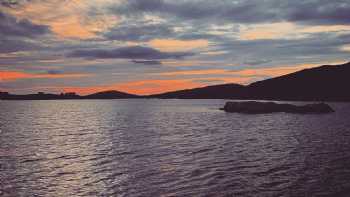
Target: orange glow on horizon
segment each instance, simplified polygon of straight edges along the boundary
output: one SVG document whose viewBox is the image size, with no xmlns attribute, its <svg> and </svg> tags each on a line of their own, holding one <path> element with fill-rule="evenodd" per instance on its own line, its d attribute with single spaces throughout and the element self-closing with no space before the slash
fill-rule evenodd
<svg viewBox="0 0 350 197">
<path fill-rule="evenodd" d="M 76 86 L 60 87 L 58 86 L 48 88 L 55 91 L 71 92 L 75 92 L 81 95 L 85 95 L 103 91 L 113 90 L 120 91 L 132 94 L 143 95 L 147 95 L 163 93 L 173 91 L 202 87 L 210 85 L 232 83 L 246 85 L 257 80 L 284 75 L 305 69 L 319 66 L 321 63 L 314 63 L 312 64 L 301 64 L 293 66 L 275 67 L 248 69 L 234 71 L 221 69 L 207 70 L 177 71 L 173 72 L 155 73 L 155 75 L 177 77 L 188 75 L 196 75 L 196 77 L 185 79 L 163 79 L 143 80 L 117 83 L 115 84 L 110 84 L 99 86 L 82 87 Z M 55 78 L 66 78 L 83 77 L 90 76 L 87 74 L 37 74 L 13 71 L 0 71 L 0 81 L 11 81 L 21 79 Z M 210 76 L 210 74 L 218 74 L 224 76 L 216 77 Z M 332 62 L 332 64 L 339 64 L 344 62 Z M 46 87 L 37 87 L 34 89 L 41 89 Z"/>
<path fill-rule="evenodd" d="M 9 81 L 23 79 L 37 79 L 42 78 L 42 79 L 46 78 L 49 79 L 49 78 L 53 79 L 58 78 L 77 78 L 91 76 L 88 74 L 35 74 L 22 72 L 12 71 L 0 71 L 0 81 Z"/>
<path fill-rule="evenodd" d="M 177 80 L 145 80 L 129 82 L 117 84 L 103 86 L 87 87 L 64 87 L 63 90 L 65 92 L 75 92 L 79 94 L 85 95 L 103 91 L 111 90 L 115 90 L 124 92 L 132 94 L 143 95 L 155 94 L 184 89 L 193 88 L 200 86 L 201 84 L 193 82 L 192 80 Z"/>
<path fill-rule="evenodd" d="M 209 84 L 194 81 L 193 79 L 174 79 L 172 80 L 143 80 L 117 84 L 112 85 L 89 87 L 64 87 L 63 90 L 65 92 L 75 92 L 79 94 L 84 95 L 92 94 L 98 92 L 112 90 L 121 91 L 127 93 L 139 95 L 148 95 L 157 94 L 174 91 L 202 87 L 206 86 Z M 252 78 L 248 77 L 240 78 L 225 77 L 227 78 L 201 78 L 197 80 L 210 81 L 221 81 L 221 83 L 233 83 L 246 84 L 252 81 Z"/>
<path fill-rule="evenodd" d="M 192 79 L 181 79 L 159 80 L 145 80 L 128 82 L 116 84 L 102 86 L 80 87 L 69 87 L 57 88 L 66 92 L 75 92 L 82 95 L 86 95 L 98 92 L 112 90 L 120 91 L 132 94 L 143 95 L 147 95 L 163 93 L 173 91 L 196 88 L 214 84 L 211 81 L 215 84 L 220 84 L 233 83 L 247 85 L 261 78 L 262 76 L 267 77 L 275 77 L 291 73 L 305 69 L 319 66 L 319 64 L 300 64 L 300 65 L 284 67 L 275 67 L 252 69 L 248 69 L 236 71 L 221 70 L 219 69 L 215 70 L 191 71 L 180 71 L 163 73 L 164 76 L 199 75 L 204 73 L 213 74 L 232 74 L 237 76 L 229 77 L 203 77 Z M 162 73 L 157 73 L 161 75 Z"/>
<path fill-rule="evenodd" d="M 312 68 L 320 66 L 320 64 L 318 63 L 311 63 L 309 64 L 300 64 L 293 66 L 285 66 L 273 67 L 263 68 L 251 69 L 247 69 L 236 71 L 232 71 L 232 73 L 236 74 L 243 77 L 262 76 L 272 77 L 276 77 L 284 75 L 303 70 L 304 69 Z M 334 62 L 331 64 L 341 64 L 344 62 Z M 329 63 L 323 63 L 323 65 L 327 65 Z"/>
</svg>

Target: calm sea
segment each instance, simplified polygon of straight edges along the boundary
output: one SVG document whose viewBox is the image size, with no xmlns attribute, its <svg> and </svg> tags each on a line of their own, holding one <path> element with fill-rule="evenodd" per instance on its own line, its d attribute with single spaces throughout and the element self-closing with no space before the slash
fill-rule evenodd
<svg viewBox="0 0 350 197">
<path fill-rule="evenodd" d="M 0 196 L 133 196 L 148 197 L 164 196 L 336 196 L 350 196 L 350 103 L 330 103 L 337 113 L 322 115 L 299 115 L 282 113 L 258 115 L 229 114 L 217 109 L 224 105 L 225 100 L 108 100 L 68 101 L 0 101 Z"/>
</svg>

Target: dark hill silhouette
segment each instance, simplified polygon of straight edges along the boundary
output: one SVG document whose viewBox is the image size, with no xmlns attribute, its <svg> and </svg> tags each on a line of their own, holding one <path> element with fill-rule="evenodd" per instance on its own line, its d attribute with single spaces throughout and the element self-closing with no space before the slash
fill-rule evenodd
<svg viewBox="0 0 350 197">
<path fill-rule="evenodd" d="M 301 71 L 278 77 L 257 82 L 250 84 L 246 89 L 245 98 L 254 99 L 281 100 L 320 101 L 322 100 L 327 101 L 350 101 L 350 93 L 346 88 L 349 83 L 350 85 L 350 63 L 334 66 L 328 65 L 307 69 Z"/>
<path fill-rule="evenodd" d="M 243 96 L 241 93 L 243 93 L 244 86 L 243 85 L 235 84 L 226 84 L 222 85 L 217 85 L 191 89 L 176 91 L 166 93 L 162 94 L 152 95 L 148 97 L 153 98 L 161 98 L 165 99 L 169 98 L 186 99 L 224 99 L 229 98 L 233 99 L 237 98 L 237 99 Z"/>
<path fill-rule="evenodd" d="M 0 93 L 0 99 L 11 100 L 49 100 L 68 99 L 79 99 L 82 97 L 74 93 L 70 93 L 54 94 L 42 93 L 44 92 L 39 92 L 36 94 L 19 95 L 15 95 L 7 93 L 8 92 L 2 92 L 4 93 Z"/>
<path fill-rule="evenodd" d="M 132 94 L 122 92 L 118 91 L 113 91 L 114 90 L 110 91 L 105 91 L 96 93 L 89 95 L 83 97 L 83 99 L 123 99 L 134 98 L 138 98 L 139 96 Z"/>
<path fill-rule="evenodd" d="M 106 91 L 104 92 L 100 92 L 85 96 L 81 96 L 74 93 L 51 94 L 40 92 L 36 94 L 20 95 L 16 95 L 10 94 L 6 92 L 0 92 L 0 99 L 7 100 L 55 100 L 76 99 L 119 99 L 136 98 L 140 96 L 117 91 Z"/>
<path fill-rule="evenodd" d="M 350 83 L 350 63 L 339 65 L 326 65 L 314 68 L 307 69 L 278 77 L 256 82 L 246 86 L 231 84 L 211 86 L 187 90 L 183 90 L 155 95 L 149 97 L 162 98 L 200 99 L 221 99 L 269 100 L 285 100 L 308 101 L 350 101 L 350 92 L 344 88 Z"/>
<path fill-rule="evenodd" d="M 64 99 L 116 99 L 139 98 L 158 98 L 169 99 L 173 98 L 184 99 L 231 99 L 254 100 L 284 100 L 307 101 L 350 101 L 350 92 L 346 88 L 350 83 L 350 62 L 342 65 L 327 65 L 303 70 L 293 73 L 274 78 L 256 82 L 246 86 L 235 84 L 231 84 L 217 85 L 191 89 L 175 91 L 166 93 L 146 96 L 140 96 L 117 91 L 109 91 L 101 92 L 85 96 L 80 96 L 73 93 L 63 94 L 58 95 L 54 94 L 46 94 L 42 93 L 27 95 L 12 95 L 8 93 L 0 93 L 0 99 L 15 100 L 41 100 Z"/>
</svg>

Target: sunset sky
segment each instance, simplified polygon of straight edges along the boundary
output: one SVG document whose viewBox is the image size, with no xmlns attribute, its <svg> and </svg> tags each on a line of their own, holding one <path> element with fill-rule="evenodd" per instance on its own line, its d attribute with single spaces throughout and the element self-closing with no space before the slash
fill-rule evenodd
<svg viewBox="0 0 350 197">
<path fill-rule="evenodd" d="M 231 83 L 248 84 L 252 82 L 324 64 L 344 63 L 350 60 L 350 0 L 344 0 L 175 0 L 16 0 L 0 0 L 0 90 L 20 94 L 42 91 L 56 93 L 74 91 L 82 95 L 105 90 L 118 90 L 138 94 L 149 94 L 216 84 Z"/>
</svg>

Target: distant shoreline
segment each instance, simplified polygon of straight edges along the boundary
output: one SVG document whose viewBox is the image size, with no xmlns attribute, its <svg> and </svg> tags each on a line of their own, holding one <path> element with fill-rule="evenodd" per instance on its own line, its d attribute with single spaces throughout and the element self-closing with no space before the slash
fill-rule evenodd
<svg viewBox="0 0 350 197">
<path fill-rule="evenodd" d="M 93 100 L 101 101 L 110 100 L 228 100 L 247 101 L 260 101 L 264 102 L 264 101 L 268 102 L 272 101 L 281 102 L 324 102 L 345 103 L 349 103 L 350 101 L 350 100 L 300 100 L 280 99 L 254 99 L 244 98 L 246 99 L 240 98 L 163 98 L 147 97 L 143 97 L 141 96 L 137 98 L 99 98 L 101 99 L 95 98 L 78 98 L 62 99 L 64 98 L 56 99 L 20 99 L 22 98 L 14 99 L 0 99 L 0 101 L 84 101 L 84 100 L 88 101 Z"/>
<path fill-rule="evenodd" d="M 306 69 L 293 73 L 261 81 L 255 82 L 249 85 L 229 84 L 215 85 L 198 88 L 182 90 L 151 95 L 137 95 L 113 90 L 96 93 L 84 96 L 79 95 L 73 92 L 69 93 L 51 94 L 40 92 L 36 94 L 18 95 L 11 94 L 7 92 L 0 92 L 0 100 L 86 100 L 97 99 L 101 100 L 122 99 L 223 99 L 246 100 L 302 101 L 337 102 L 350 102 L 350 92 L 343 87 L 350 84 L 350 62 L 340 65 L 326 65 L 314 68 Z"/>
</svg>

